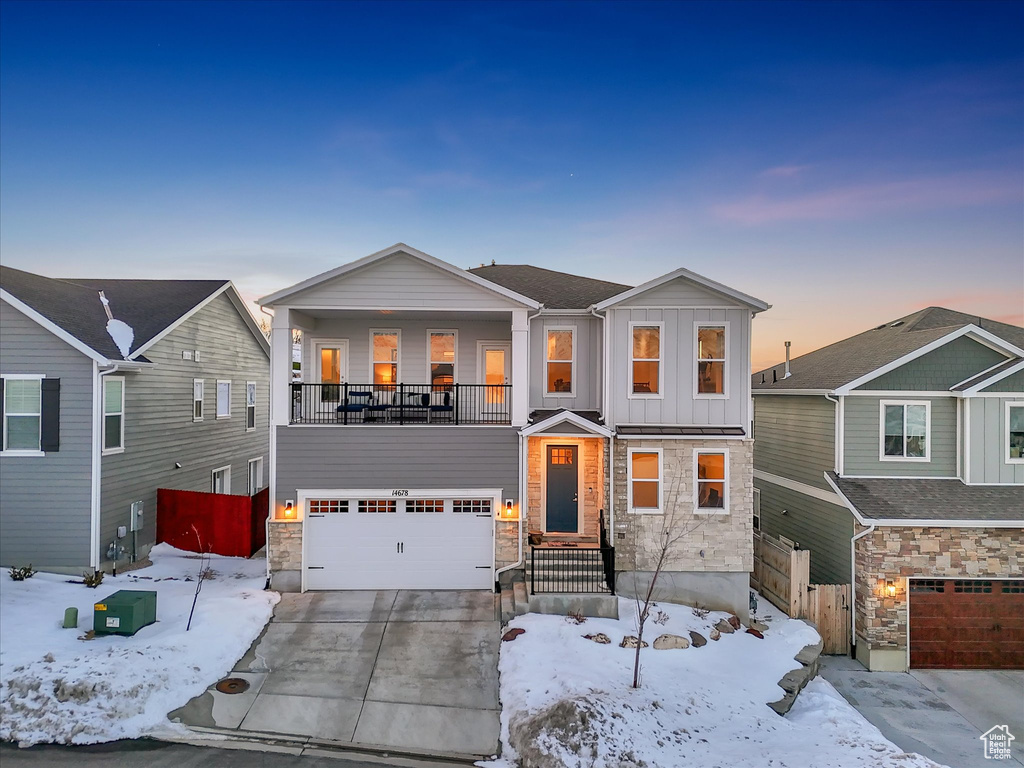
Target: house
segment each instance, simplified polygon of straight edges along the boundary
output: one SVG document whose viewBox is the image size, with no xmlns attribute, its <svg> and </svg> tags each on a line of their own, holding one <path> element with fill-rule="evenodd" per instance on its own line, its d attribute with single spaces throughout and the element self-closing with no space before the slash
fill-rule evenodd
<svg viewBox="0 0 1024 768">
<path fill-rule="evenodd" d="M 530 266 L 497 264 L 464 270 L 400 243 L 267 296 L 259 302 L 272 310 L 271 494 L 273 501 L 268 550 L 275 589 L 489 589 L 512 578 L 525 579 L 533 595 L 627 592 L 650 575 L 666 528 L 673 540 L 661 594 L 746 614 L 752 555 L 752 445 L 750 435 L 749 349 L 752 317 L 768 308 L 766 303 L 681 268 L 636 288 Z M 291 383 L 293 331 L 302 331 L 302 382 Z"/>
<path fill-rule="evenodd" d="M 928 667 L 1024 667 L 1024 328 L 931 306 L 753 375 L 755 418 L 754 476 L 759 498 L 759 523 L 763 532 L 788 538 L 811 552 L 811 582 L 853 585 L 852 635 L 858 659 L 873 671 Z"/>
<path fill-rule="evenodd" d="M 131 280 L 55 279 L 0 266 L 0 366 L 3 440 L 0 456 L 0 562 L 5 566 L 32 564 L 36 569 L 77 574 L 93 569 L 111 569 L 112 546 L 128 560 L 144 556 L 154 542 L 157 488 L 250 494 L 263 487 L 268 453 L 269 397 L 269 344 L 229 280 Z"/>
</svg>

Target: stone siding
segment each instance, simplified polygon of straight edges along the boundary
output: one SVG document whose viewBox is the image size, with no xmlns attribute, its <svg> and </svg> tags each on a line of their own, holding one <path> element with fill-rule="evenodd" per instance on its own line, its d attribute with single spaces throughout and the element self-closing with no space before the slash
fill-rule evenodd
<svg viewBox="0 0 1024 768">
<path fill-rule="evenodd" d="M 1000 578 L 1021 576 L 1024 565 L 1024 529 L 883 527 L 856 541 L 856 633 L 874 649 L 906 650 L 908 622 L 907 577 L 963 578 L 985 577 Z M 895 581 L 897 594 L 894 598 L 883 595 L 879 585 L 888 580 Z"/>
<path fill-rule="evenodd" d="M 752 440 L 692 440 L 622 439 L 615 442 L 614 471 L 615 503 L 615 528 L 612 542 L 616 549 L 616 570 L 621 571 L 653 571 L 665 525 L 669 524 L 674 531 L 684 531 L 683 536 L 673 544 L 665 570 L 684 572 L 751 572 L 753 565 L 752 532 L 753 490 Z M 629 448 L 658 448 L 662 450 L 664 514 L 634 514 L 628 510 L 628 452 Z M 729 507 L 727 514 L 701 514 L 695 512 L 694 475 L 694 452 L 701 449 L 728 451 Z"/>
<path fill-rule="evenodd" d="M 582 464 L 582 475 L 583 529 L 579 535 L 594 538 L 595 544 L 599 536 L 599 520 L 600 510 L 604 509 L 607 496 L 607 481 L 605 439 L 598 437 L 565 438 L 533 436 L 528 438 L 527 483 L 527 495 L 528 503 L 525 530 L 541 531 L 544 527 L 544 473 L 546 469 L 546 448 L 550 445 L 579 445 L 578 457 Z"/>
<path fill-rule="evenodd" d="M 271 520 L 269 528 L 268 555 L 271 571 L 301 571 L 302 565 L 302 522 L 284 522 Z"/>
</svg>

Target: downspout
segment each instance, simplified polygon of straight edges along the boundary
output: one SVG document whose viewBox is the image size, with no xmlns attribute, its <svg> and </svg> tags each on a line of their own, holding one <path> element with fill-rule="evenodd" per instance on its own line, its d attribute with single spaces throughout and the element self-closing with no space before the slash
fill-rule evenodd
<svg viewBox="0 0 1024 768">
<path fill-rule="evenodd" d="M 102 409 L 103 405 L 103 377 L 119 371 L 119 364 L 115 363 L 105 370 L 100 370 L 99 363 L 94 363 L 93 443 L 92 486 L 92 513 L 90 542 L 91 546 L 90 567 L 95 571 L 99 569 L 100 560 L 101 512 L 102 453 L 103 427 Z"/>
<path fill-rule="evenodd" d="M 828 394 L 824 394 L 825 399 L 834 403 L 835 405 L 834 444 L 834 470 L 838 476 L 841 473 L 840 462 L 840 403 L 838 399 L 834 398 Z"/>
<path fill-rule="evenodd" d="M 591 315 L 601 320 L 602 336 L 602 357 L 601 361 L 602 373 L 601 380 L 602 386 L 600 416 L 607 426 L 608 380 L 609 369 L 608 360 L 607 319 L 605 315 L 597 312 L 593 305 L 588 309 Z"/>
<path fill-rule="evenodd" d="M 265 521 L 265 538 L 266 576 L 265 589 L 269 589 L 271 584 L 270 550 L 271 546 L 270 527 L 270 519 L 276 508 L 276 428 L 269 415 L 272 408 L 274 379 L 273 362 L 272 352 L 268 364 L 270 371 L 268 393 L 269 401 L 268 405 L 269 439 L 268 449 L 269 453 L 268 515 Z M 273 320 L 273 313 L 268 312 L 264 306 L 260 305 L 261 313 Z M 288 374 L 290 384 L 291 369 Z M 272 344 L 272 333 L 270 341 Z"/>
<path fill-rule="evenodd" d="M 518 567 L 523 564 L 524 556 L 522 533 L 526 504 L 525 495 L 526 453 L 524 449 L 526 437 L 520 434 L 519 439 L 519 512 L 517 527 L 517 561 L 495 571 L 495 581 L 497 582 L 500 574 Z"/>
<path fill-rule="evenodd" d="M 850 609 L 851 617 L 850 621 L 851 637 L 851 654 L 855 656 L 856 638 L 856 569 L 855 552 L 856 542 L 861 538 L 873 532 L 877 526 L 870 524 L 865 530 L 851 538 L 851 600 Z"/>
<path fill-rule="evenodd" d="M 599 314 L 593 305 L 589 309 L 591 315 L 600 318 L 602 327 L 602 357 L 601 362 L 602 370 L 601 417 L 606 427 L 612 430 L 612 434 L 608 440 L 608 497 L 605 501 L 605 506 L 608 512 L 608 534 L 610 542 L 614 542 L 614 500 L 615 496 L 614 485 L 614 427 L 610 425 L 608 417 L 610 398 L 610 366 L 609 362 L 610 348 L 607 313 Z"/>
</svg>

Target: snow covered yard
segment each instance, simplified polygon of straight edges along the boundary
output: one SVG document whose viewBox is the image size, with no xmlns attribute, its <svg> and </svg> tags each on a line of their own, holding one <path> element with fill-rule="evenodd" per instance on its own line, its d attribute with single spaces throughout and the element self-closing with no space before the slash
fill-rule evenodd
<svg viewBox="0 0 1024 768">
<path fill-rule="evenodd" d="M 642 649 L 642 688 L 630 689 L 635 649 L 618 647 L 624 636 L 636 634 L 636 605 L 620 598 L 620 621 L 590 618 L 581 625 L 566 617 L 530 614 L 514 619 L 510 626 L 526 630 L 512 642 L 503 642 L 499 661 L 503 758 L 482 765 L 491 767 L 681 768 L 685 766 L 744 768 L 933 768 L 936 764 L 922 756 L 906 754 L 882 736 L 825 681 L 817 677 L 804 689 L 789 715 L 781 718 L 765 705 L 784 695 L 777 683 L 787 671 L 800 667 L 793 655 L 819 638 L 805 623 L 789 619 L 762 600 L 758 618 L 769 625 L 762 640 L 742 630 L 711 641 L 711 628 L 729 614 L 712 612 L 702 619 L 686 606 L 660 603 L 645 625 L 645 643 L 667 632 L 687 638 L 692 629 L 708 639 L 705 646 L 668 650 Z M 601 645 L 583 636 L 604 633 L 612 642 Z"/>
<path fill-rule="evenodd" d="M 68 582 L 69 577 L 41 573 L 19 583 L 0 573 L 0 739 L 29 744 L 48 742 L 85 744 L 140 736 L 174 728 L 166 716 L 229 672 L 270 618 L 278 594 L 262 590 L 266 579 L 265 562 L 212 555 L 209 565 L 213 573 L 203 584 L 190 631 L 186 632 L 200 556 L 159 544 L 151 552 L 152 566 L 113 578 L 108 575 L 96 590 Z M 93 604 L 121 589 L 157 590 L 157 621 L 131 637 L 112 635 L 80 640 L 93 625 Z M 75 605 L 79 611 L 78 629 L 61 629 L 64 608 Z"/>
</svg>

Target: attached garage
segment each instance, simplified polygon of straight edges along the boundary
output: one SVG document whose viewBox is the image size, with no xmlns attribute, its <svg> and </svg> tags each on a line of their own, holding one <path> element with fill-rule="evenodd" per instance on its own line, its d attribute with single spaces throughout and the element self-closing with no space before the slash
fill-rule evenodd
<svg viewBox="0 0 1024 768">
<path fill-rule="evenodd" d="M 416 589 L 493 589 L 494 580 L 494 518 L 500 502 L 500 492 L 492 489 L 449 491 L 341 490 L 300 492 L 299 501 L 303 511 L 303 590 Z"/>
<path fill-rule="evenodd" d="M 909 580 L 909 635 L 911 668 L 1024 669 L 1024 580 L 966 579 L 914 579 Z"/>
</svg>

